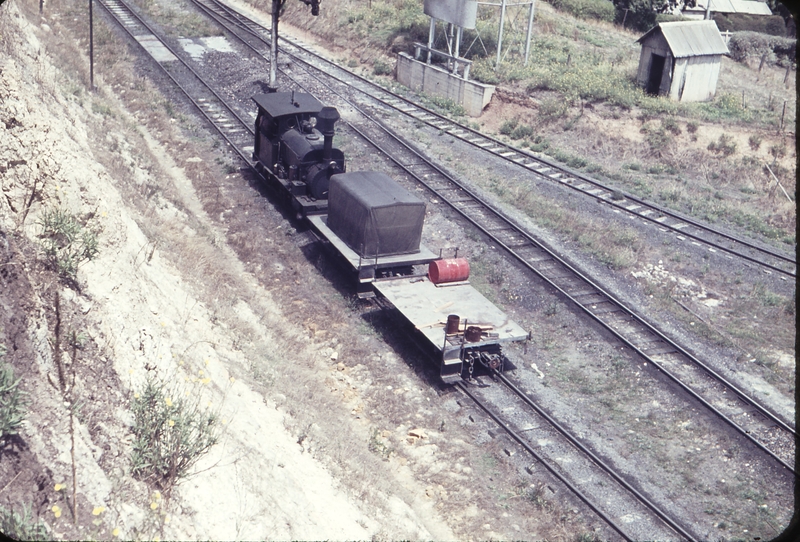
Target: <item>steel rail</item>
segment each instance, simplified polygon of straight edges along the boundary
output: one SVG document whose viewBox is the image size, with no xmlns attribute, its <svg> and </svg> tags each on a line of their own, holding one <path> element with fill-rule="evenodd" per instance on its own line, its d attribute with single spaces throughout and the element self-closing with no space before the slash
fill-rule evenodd
<svg viewBox="0 0 800 542">
<path fill-rule="evenodd" d="M 677 533 L 689 540 L 697 539 L 683 527 L 669 516 L 634 487 L 575 437 L 531 399 L 528 395 L 511 382 L 506 376 L 494 369 L 490 369 L 494 375 L 500 379 L 510 390 L 548 422 L 577 448 L 591 459 L 594 463 L 611 476 L 621 485 L 631 493 Z"/>
<path fill-rule="evenodd" d="M 626 534 L 624 530 L 618 525 L 592 502 L 592 500 L 585 495 L 574 485 L 556 470 L 521 437 L 511 429 L 493 412 L 485 405 L 473 394 L 469 391 L 464 383 L 459 382 L 455 384 L 465 395 L 471 399 L 499 426 L 507 433 L 554 476 L 566 486 L 582 501 L 593 511 L 628 542 L 635 542 L 632 538 Z M 687 537 L 688 540 L 692 540 L 692 537 Z"/>
<path fill-rule="evenodd" d="M 510 145 L 459 123 L 384 88 L 374 82 L 332 62 L 316 52 L 301 45 L 299 41 L 280 36 L 282 41 L 342 72 L 381 93 L 388 94 L 395 103 L 370 93 L 359 87 L 354 88 L 387 106 L 442 131 L 442 122 L 456 127 L 452 130 L 445 130 L 452 136 L 549 180 L 554 180 L 598 201 L 609 204 L 617 209 L 719 250 L 787 276 L 796 277 L 796 271 L 789 271 L 730 248 L 696 234 L 681 229 L 688 224 L 700 230 L 796 266 L 796 259 L 789 255 L 779 253 L 768 247 L 757 245 L 746 239 L 711 227 L 677 212 L 625 193 L 624 199 L 618 201 L 608 197 L 621 191 L 606 185 L 595 179 L 574 171 L 569 168 Z M 263 34 L 268 35 L 271 31 L 218 0 L 209 0 L 232 18 L 234 23 L 245 25 L 246 31 L 264 42 Z M 576 184 L 575 180 L 583 181 L 607 193 L 601 195 Z M 522 164 L 526 159 L 539 163 L 549 170 L 558 170 L 554 173 L 546 174 L 532 164 Z M 635 212 L 626 205 L 626 200 L 646 209 Z M 322 69 L 291 53 L 286 54 L 316 69 Z M 669 224 L 664 221 L 666 216 L 683 223 Z M 423 115 L 412 114 L 413 109 L 422 111 Z M 404 103 L 412 109 L 401 107 L 396 101 Z M 659 218 L 648 216 L 654 212 L 660 214 Z M 465 132 L 473 137 L 468 137 L 455 132 Z M 260 32 L 253 30 L 251 26 L 258 28 Z M 487 141 L 496 147 L 491 149 Z M 513 158 L 517 154 L 524 158 Z M 193 0 L 197 5 L 201 0 Z"/>
<path fill-rule="evenodd" d="M 130 24 L 126 24 L 114 9 L 124 12 L 129 17 L 135 20 L 134 22 L 146 30 L 160 42 L 198 81 L 227 111 L 235 119 L 249 132 L 251 139 L 254 134 L 254 128 L 239 116 L 233 108 L 216 92 L 204 80 L 170 45 L 158 37 L 158 33 L 151 25 L 146 22 L 122 0 L 98 0 L 99 3 L 109 15 L 153 60 L 190 102 L 206 119 L 231 147 L 251 168 L 252 164 L 246 153 L 214 119 L 211 114 L 201 106 L 198 98 L 188 91 L 166 67 L 163 63 L 158 61 L 137 38 L 132 29 Z"/>
<path fill-rule="evenodd" d="M 401 168 L 443 200 L 453 209 L 510 254 L 520 263 L 541 278 L 645 360 L 653 365 L 691 396 L 791 472 L 795 473 L 794 467 L 778 456 L 733 420 L 717 409 L 661 364 L 645 353 L 642 349 L 604 320 L 538 269 L 533 264 L 482 224 L 473 218 L 463 209 L 449 201 L 447 197 L 425 180 L 392 156 L 391 152 L 381 147 L 376 143 L 375 139 L 354 126 L 349 126 L 391 159 Z M 462 190 L 487 209 L 516 230 L 516 234 L 522 237 L 581 280 L 596 290 L 610 302 L 638 322 L 654 335 L 690 360 L 705 369 L 707 366 L 629 308 L 528 233 L 519 228 L 499 211 L 494 209 L 461 185 Z M 765 416 L 796 437 L 795 431 L 767 409 L 746 395 L 741 395 L 740 400 L 762 412 Z M 376 119 L 371 120 L 422 160 L 426 160 L 423 154 L 391 132 Z M 714 376 L 725 386 L 744 394 L 720 375 L 709 368 L 709 373 Z M 430 163 L 430 167 L 445 175 L 437 166 Z M 451 178 L 450 182 L 460 186 L 459 182 Z"/>
<path fill-rule="evenodd" d="M 559 286 L 534 267 L 524 258 L 519 255 L 515 250 L 474 220 L 465 212 L 398 161 L 393 158 L 396 164 L 401 167 L 445 201 L 460 214 L 505 249 L 527 267 L 572 301 L 590 316 L 645 359 L 652 363 L 686 391 L 748 438 L 764 451 L 776 459 L 784 466 L 794 473 L 793 468 L 773 453 L 732 420 L 720 412 L 630 341 L 601 319 Z M 690 359 L 695 358 L 670 340 L 651 325 L 615 299 L 592 281 L 576 270 L 541 244 L 523 230 L 515 226 L 511 220 L 481 201 L 478 197 L 467 190 L 438 167 L 431 165 L 442 175 L 498 216 L 514 227 L 517 233 L 527 238 L 529 242 L 548 253 L 551 258 L 570 270 L 574 274 L 589 284 L 613 303 L 633 317 L 666 343 L 671 345 Z M 784 428 L 794 432 L 760 405 L 744 395 L 739 399 L 753 406 Z M 373 122 L 379 126 L 390 136 L 401 141 L 376 119 L 370 118 Z M 354 126 L 349 125 L 374 145 L 376 143 Z M 421 154 L 406 143 L 402 142 L 408 149 L 424 159 Z M 249 161 L 239 149 L 226 137 L 229 142 L 249 164 Z M 722 383 L 733 390 L 739 390 L 723 379 Z M 391 157 L 391 153 L 382 149 L 381 150 Z M 360 109 L 351 103 L 356 109 Z M 365 116 L 371 118 L 362 111 Z"/>
<path fill-rule="evenodd" d="M 482 199 L 455 179 L 442 169 L 432 163 L 419 151 L 393 133 L 384 123 L 368 114 L 341 93 L 334 91 L 352 107 L 382 129 L 391 138 L 401 144 L 439 174 L 494 214 L 535 247 L 546 252 L 548 256 L 592 288 L 651 333 L 692 363 L 704 370 L 711 377 L 736 394 L 741 402 L 751 406 L 765 417 L 796 437 L 795 430 L 762 405 L 752 399 L 744 392 L 667 336 L 588 277 L 558 256 L 554 252 L 514 223 L 509 217 L 485 203 Z M 760 449 L 775 459 L 794 474 L 794 467 L 783 460 L 742 427 L 711 404 L 638 346 L 561 287 L 534 266 L 514 249 L 458 206 L 451 203 L 450 199 L 394 157 L 391 152 L 377 144 L 373 138 L 351 123 L 346 123 L 352 129 L 390 158 L 401 168 L 438 196 L 471 223 L 508 252 L 521 263 L 547 282 L 644 359 L 651 363 L 686 392 L 752 442 Z M 252 30 L 245 28 L 252 34 Z"/>
</svg>

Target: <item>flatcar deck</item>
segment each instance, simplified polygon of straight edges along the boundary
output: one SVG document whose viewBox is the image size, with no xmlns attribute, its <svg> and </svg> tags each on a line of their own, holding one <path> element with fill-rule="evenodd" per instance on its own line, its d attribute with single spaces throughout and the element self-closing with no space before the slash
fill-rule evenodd
<svg viewBox="0 0 800 542">
<path fill-rule="evenodd" d="M 376 269 L 385 269 L 424 264 L 435 260 L 439 257 L 421 244 L 419 252 L 374 258 L 363 258 L 353 250 L 327 226 L 327 215 L 312 215 L 307 217 L 315 229 L 332 244 L 335 249 L 345 258 L 356 271 L 360 271 L 365 267 Z"/>
<path fill-rule="evenodd" d="M 435 285 L 426 277 L 419 277 L 379 280 L 373 283 L 374 288 L 396 308 L 439 350 L 443 349 L 445 341 L 445 325 L 448 315 L 453 314 L 460 316 L 461 327 L 475 325 L 486 329 L 490 343 L 504 343 L 522 341 L 528 337 L 528 333 L 468 283 L 464 282 Z M 470 343 L 470 346 L 480 346 L 483 342 Z"/>
</svg>

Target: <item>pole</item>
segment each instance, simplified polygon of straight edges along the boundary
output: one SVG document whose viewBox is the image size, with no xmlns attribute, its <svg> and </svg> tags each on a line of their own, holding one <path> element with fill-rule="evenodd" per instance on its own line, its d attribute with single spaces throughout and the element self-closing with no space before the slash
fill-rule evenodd
<svg viewBox="0 0 800 542">
<path fill-rule="evenodd" d="M 273 90 L 273 91 L 277 89 L 277 85 L 276 81 L 277 77 L 278 35 L 278 23 L 281 0 L 272 0 L 272 11 L 271 34 L 270 68 L 269 73 L 269 88 Z"/>
<path fill-rule="evenodd" d="M 435 35 L 436 19 L 431 17 L 428 43 L 427 58 L 427 64 L 430 65 L 431 63 L 431 51 L 433 47 L 434 39 Z"/>
<path fill-rule="evenodd" d="M 94 84 L 93 69 L 94 62 L 93 61 L 93 0 L 89 0 L 89 28 L 90 64 L 90 89 L 92 92 L 95 88 Z"/>
<path fill-rule="evenodd" d="M 534 19 L 534 12 L 535 0 L 531 0 L 529 15 L 528 25 L 526 38 L 526 42 L 524 62 L 524 66 L 528 66 L 527 65 L 529 58 L 530 46 L 532 34 L 532 27 Z"/>
<path fill-rule="evenodd" d="M 500 66 L 502 42 L 504 23 L 506 7 L 507 0 L 502 0 L 501 5 L 500 23 L 498 35 L 497 54 L 496 65 L 496 69 Z"/>
</svg>

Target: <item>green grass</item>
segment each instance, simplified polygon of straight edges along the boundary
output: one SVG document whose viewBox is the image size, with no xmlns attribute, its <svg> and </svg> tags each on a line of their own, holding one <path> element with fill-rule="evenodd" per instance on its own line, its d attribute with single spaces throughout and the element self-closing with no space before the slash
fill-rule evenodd
<svg viewBox="0 0 800 542">
<path fill-rule="evenodd" d="M 52 539 L 45 524 L 40 520 L 34 520 L 29 509 L 24 506 L 22 515 L 11 509 L 0 506 L 0 532 L 12 539 L 34 541 L 44 541 Z"/>
</svg>

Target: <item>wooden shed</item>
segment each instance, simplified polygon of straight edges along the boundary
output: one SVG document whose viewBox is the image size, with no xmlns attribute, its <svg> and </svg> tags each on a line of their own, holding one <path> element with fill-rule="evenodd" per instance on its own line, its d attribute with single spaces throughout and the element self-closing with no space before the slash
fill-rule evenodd
<svg viewBox="0 0 800 542">
<path fill-rule="evenodd" d="M 721 56 L 730 53 L 714 21 L 707 21 L 688 21 L 661 23 L 650 30 L 637 41 L 642 47 L 637 77 L 638 83 L 644 87 L 649 94 L 667 95 L 672 99 L 685 102 L 708 101 L 714 97 L 721 64 Z"/>
</svg>

